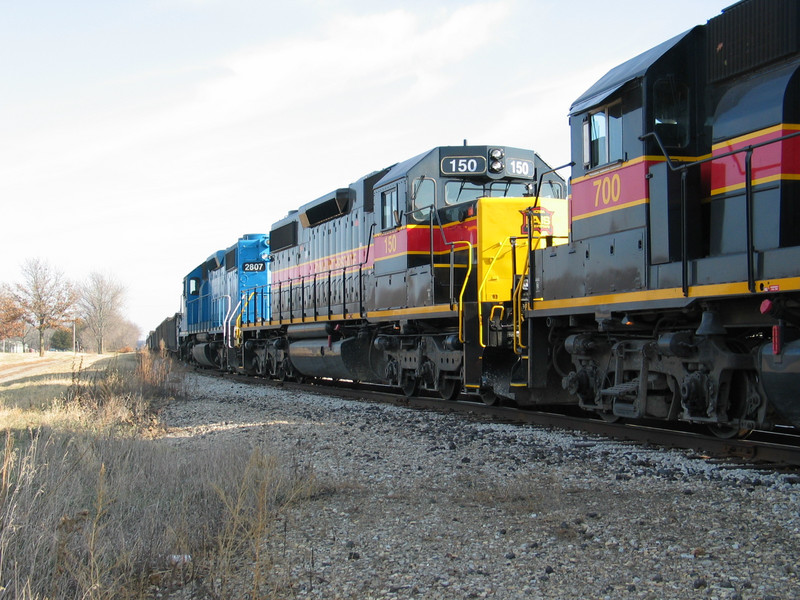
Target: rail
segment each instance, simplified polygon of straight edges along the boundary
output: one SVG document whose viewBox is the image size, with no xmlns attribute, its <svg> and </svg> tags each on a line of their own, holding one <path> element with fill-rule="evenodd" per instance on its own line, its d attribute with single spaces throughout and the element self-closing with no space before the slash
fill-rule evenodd
<svg viewBox="0 0 800 600">
<path fill-rule="evenodd" d="M 674 163 L 658 134 L 654 131 L 641 135 L 640 140 L 653 138 L 664 155 L 668 168 L 674 172 L 681 172 L 681 187 L 680 210 L 681 232 L 682 291 L 684 297 L 688 297 L 688 262 L 687 177 L 688 169 L 703 164 L 738 154 L 745 153 L 745 226 L 748 289 L 751 294 L 755 292 L 754 236 L 753 223 L 752 156 L 755 149 L 800 136 L 800 131 L 789 134 L 757 144 L 752 144 L 739 149 L 716 155 L 696 161 L 678 164 Z"/>
<path fill-rule="evenodd" d="M 474 247 L 472 243 L 468 241 L 456 241 L 454 242 L 449 242 L 450 247 L 451 263 L 450 277 L 451 285 L 451 290 L 453 289 L 454 275 L 454 246 L 458 244 L 466 244 L 468 253 L 467 266 L 467 271 L 459 294 L 458 311 L 458 326 L 459 342 L 465 343 L 464 332 L 464 317 L 463 310 L 464 304 L 463 299 L 472 270 L 473 258 L 473 253 Z M 452 300 L 452 290 L 451 292 L 451 302 Z"/>
<path fill-rule="evenodd" d="M 481 347 L 486 349 L 487 345 L 484 341 L 484 331 L 482 315 L 482 299 L 484 290 L 489 279 L 489 277 L 498 261 L 500 255 L 506 245 L 510 245 L 514 263 L 516 259 L 516 240 L 521 238 L 514 236 L 510 236 L 503 240 L 500 244 L 497 251 L 491 260 L 488 268 L 478 288 L 477 299 L 478 320 L 479 332 L 478 340 Z M 492 307 L 492 312 L 489 317 L 493 314 L 496 307 Z M 515 278 L 516 273 L 512 274 Z"/>
<path fill-rule="evenodd" d="M 524 316 L 522 305 L 522 296 L 524 289 L 524 283 L 528 280 L 525 276 L 529 263 L 530 252 L 526 253 L 525 260 L 521 276 L 517 279 L 516 258 L 516 252 L 514 252 L 513 259 L 513 275 L 515 282 L 512 297 L 512 312 L 513 334 L 513 349 L 515 354 L 522 354 L 522 350 L 527 349 L 527 345 L 522 342 L 522 324 Z"/>
</svg>

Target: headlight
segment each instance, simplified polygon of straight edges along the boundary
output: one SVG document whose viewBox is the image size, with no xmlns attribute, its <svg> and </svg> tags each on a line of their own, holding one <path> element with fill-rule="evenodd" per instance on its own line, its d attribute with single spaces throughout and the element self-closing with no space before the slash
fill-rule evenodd
<svg viewBox="0 0 800 600">
<path fill-rule="evenodd" d="M 495 148 L 490 150 L 489 154 L 490 158 L 496 161 L 501 161 L 504 157 L 504 151 L 499 148 Z"/>
<path fill-rule="evenodd" d="M 502 172 L 504 168 L 504 164 L 499 160 L 492 160 L 490 164 L 490 171 L 494 173 L 498 173 Z"/>
</svg>

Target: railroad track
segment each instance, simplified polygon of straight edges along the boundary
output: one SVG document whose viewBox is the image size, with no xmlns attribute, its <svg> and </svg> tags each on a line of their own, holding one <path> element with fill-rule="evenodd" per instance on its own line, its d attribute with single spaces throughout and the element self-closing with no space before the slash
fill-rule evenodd
<svg viewBox="0 0 800 600">
<path fill-rule="evenodd" d="M 317 383 L 267 380 L 236 374 L 198 371 L 204 375 L 221 377 L 252 385 L 268 385 L 294 391 L 319 394 L 348 399 L 378 402 L 419 409 L 464 413 L 479 418 L 510 423 L 529 424 L 583 432 L 629 442 L 672 448 L 689 449 L 708 459 L 722 459 L 734 461 L 744 468 L 788 469 L 793 471 L 800 468 L 800 434 L 790 428 L 785 431 L 756 431 L 746 439 L 724 439 L 694 430 L 665 429 L 659 426 L 643 423 L 609 422 L 588 417 L 500 406 L 489 406 L 479 401 L 471 401 L 463 394 L 461 400 L 445 401 L 439 398 L 420 396 L 406 397 L 385 386 L 373 385 L 362 385 L 355 387 L 349 382 L 325 381 L 324 385 Z"/>
</svg>

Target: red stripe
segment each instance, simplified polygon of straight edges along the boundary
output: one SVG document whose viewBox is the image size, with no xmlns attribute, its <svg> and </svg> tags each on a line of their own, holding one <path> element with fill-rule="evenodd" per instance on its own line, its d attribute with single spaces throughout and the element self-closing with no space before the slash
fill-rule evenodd
<svg viewBox="0 0 800 600">
<path fill-rule="evenodd" d="M 409 228 L 405 227 L 375 235 L 369 253 L 369 260 L 365 262 L 367 251 L 366 247 L 344 252 L 332 257 L 323 257 L 300 265 L 282 269 L 272 273 L 273 284 L 301 278 L 311 278 L 316 274 L 318 278 L 327 277 L 328 272 L 332 271 L 334 276 L 340 276 L 343 270 L 353 270 L 361 266 L 367 269 L 372 269 L 375 261 L 405 255 L 409 252 L 422 253 L 430 253 L 431 231 L 427 225 Z M 450 242 L 467 240 L 474 244 L 478 241 L 476 220 L 472 219 L 464 222 L 449 224 L 444 227 L 446 241 Z M 450 246 L 446 244 L 439 227 L 434 227 L 433 236 L 434 252 L 438 253 L 449 252 Z M 297 250 L 290 248 L 289 253 Z M 464 250 L 461 246 L 455 250 Z"/>
<path fill-rule="evenodd" d="M 774 179 L 789 175 L 800 176 L 800 136 L 764 146 L 753 150 L 751 164 L 753 181 L 769 178 Z M 718 193 L 735 186 L 741 186 L 745 183 L 746 163 L 746 151 L 730 156 L 717 159 L 712 162 L 711 173 L 712 190 Z M 782 129 L 733 144 L 721 144 L 716 146 L 713 152 L 715 156 L 771 140 L 794 132 L 794 130 Z"/>
<path fill-rule="evenodd" d="M 572 185 L 571 220 L 598 214 L 611 209 L 623 208 L 628 204 L 635 203 L 647 198 L 646 177 L 649 168 L 656 161 L 642 161 L 588 177 Z"/>
</svg>

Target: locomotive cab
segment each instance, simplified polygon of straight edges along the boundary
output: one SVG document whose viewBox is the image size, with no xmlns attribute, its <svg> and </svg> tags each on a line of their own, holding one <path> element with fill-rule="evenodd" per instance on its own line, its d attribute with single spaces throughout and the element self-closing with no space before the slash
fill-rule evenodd
<svg viewBox="0 0 800 600">
<path fill-rule="evenodd" d="M 570 245 L 533 256 L 539 300 L 533 305 L 531 331 L 540 331 L 539 348 L 555 338 L 563 340 L 548 377 L 530 373 L 532 388 L 550 383 L 558 376 L 583 407 L 614 417 L 678 419 L 710 425 L 717 433 L 728 434 L 768 426 L 782 415 L 798 414 L 786 389 L 786 367 L 770 363 L 771 352 L 756 350 L 781 347 L 791 370 L 797 370 L 794 341 L 784 346 L 769 343 L 778 319 L 787 341 L 800 336 L 800 320 L 786 318 L 797 313 L 800 263 L 799 132 L 800 6 L 789 0 L 743 0 L 707 23 L 675 37 L 613 69 L 573 103 L 570 116 L 573 161 Z M 760 309 L 765 300 L 784 309 Z"/>
</svg>

